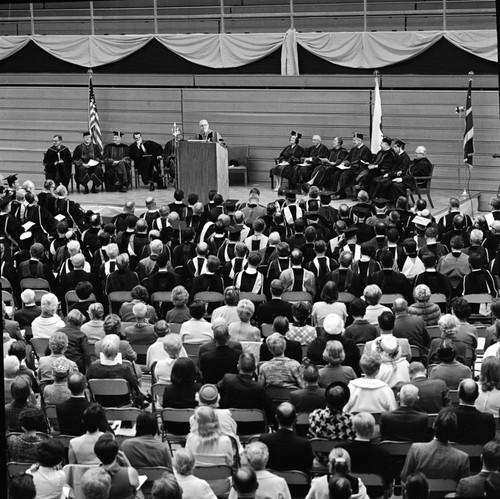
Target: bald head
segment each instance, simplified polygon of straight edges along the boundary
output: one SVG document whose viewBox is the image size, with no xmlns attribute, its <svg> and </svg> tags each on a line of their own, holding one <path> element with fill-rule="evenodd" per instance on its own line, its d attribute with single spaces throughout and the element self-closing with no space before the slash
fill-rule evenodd
<svg viewBox="0 0 500 499">
<path fill-rule="evenodd" d="M 479 391 L 477 383 L 471 379 L 465 379 L 460 383 L 458 391 L 459 398 L 461 403 L 466 404 L 473 405 L 475 401 L 479 395 Z"/>
<path fill-rule="evenodd" d="M 406 312 L 408 308 L 408 302 L 403 298 L 398 298 L 394 300 L 393 305 L 393 310 L 395 314 L 402 313 Z"/>
<path fill-rule="evenodd" d="M 242 353 L 239 358 L 238 368 L 241 373 L 248 374 L 252 375 L 255 370 L 256 364 L 254 355 L 250 353 Z"/>
<path fill-rule="evenodd" d="M 284 402 L 278 406 L 275 413 L 276 419 L 280 427 L 291 428 L 294 424 L 296 420 L 296 412 L 295 408 L 290 402 Z"/>
</svg>

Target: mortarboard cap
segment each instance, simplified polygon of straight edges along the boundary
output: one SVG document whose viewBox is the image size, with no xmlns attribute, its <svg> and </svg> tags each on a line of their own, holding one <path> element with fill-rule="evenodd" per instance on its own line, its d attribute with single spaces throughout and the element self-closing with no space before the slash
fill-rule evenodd
<svg viewBox="0 0 500 499">
<path fill-rule="evenodd" d="M 375 198 L 374 200 L 373 198 L 373 202 L 376 206 L 380 206 L 381 207 L 388 204 L 389 200 L 388 200 L 384 198 Z"/>
<path fill-rule="evenodd" d="M 288 198 L 295 199 L 298 193 L 298 191 L 296 190 L 288 189 L 284 191 L 285 196 Z"/>
<path fill-rule="evenodd" d="M 19 240 L 21 241 L 25 241 L 30 239 L 34 236 L 33 235 L 31 231 L 26 231 L 19 236 Z"/>
<path fill-rule="evenodd" d="M 352 213 L 360 218 L 367 218 L 371 215 L 371 211 L 368 207 L 364 206 L 353 206 L 351 210 Z"/>
<path fill-rule="evenodd" d="M 353 134 L 353 138 L 358 138 L 362 140 L 364 139 L 364 135 L 361 133 L 356 132 Z"/>
<path fill-rule="evenodd" d="M 234 211 L 239 200 L 235 199 L 226 199 L 222 204 L 227 210 Z"/>
<path fill-rule="evenodd" d="M 228 227 L 227 230 L 230 234 L 234 234 L 239 233 L 242 231 L 242 227 L 240 226 L 232 226 L 232 225 Z"/>
<path fill-rule="evenodd" d="M 124 135 L 123 132 L 119 131 L 114 131 L 113 134 L 113 136 L 117 136 L 122 137 Z"/>
<path fill-rule="evenodd" d="M 6 177 L 5 178 L 9 187 L 15 186 L 14 185 L 18 179 L 18 175 L 16 174 L 12 174 Z"/>
<path fill-rule="evenodd" d="M 414 217 L 412 221 L 414 224 L 426 227 L 430 222 L 431 224 L 431 220 L 428 218 L 423 217 L 423 216 L 418 215 Z"/>
<path fill-rule="evenodd" d="M 295 136 L 300 139 L 302 136 L 302 134 L 294 131 L 292 130 L 290 134 L 291 136 Z"/>
<path fill-rule="evenodd" d="M 90 136 L 90 132 L 89 131 L 85 131 L 82 133 L 83 137 Z"/>
</svg>

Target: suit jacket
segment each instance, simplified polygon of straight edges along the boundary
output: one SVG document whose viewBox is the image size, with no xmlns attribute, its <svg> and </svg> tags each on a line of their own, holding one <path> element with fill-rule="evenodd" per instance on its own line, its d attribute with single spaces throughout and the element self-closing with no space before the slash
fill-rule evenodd
<svg viewBox="0 0 500 499">
<path fill-rule="evenodd" d="M 437 414 L 442 408 L 451 406 L 451 400 L 448 388 L 444 380 L 436 379 L 430 380 L 425 377 L 419 377 L 412 380 L 412 382 L 419 390 L 419 398 L 414 407 L 417 410 L 425 412 L 429 414 Z"/>
<path fill-rule="evenodd" d="M 295 390 L 290 392 L 290 401 L 295 407 L 297 412 L 311 412 L 316 409 L 322 409 L 326 407 L 325 390 L 317 386 L 306 386 L 304 389 Z"/>
<path fill-rule="evenodd" d="M 345 329 L 344 336 L 346 338 L 352 339 L 356 344 L 361 343 L 366 343 L 369 341 L 374 340 L 377 336 L 377 328 L 364 319 L 355 319 L 352 324 Z"/>
<path fill-rule="evenodd" d="M 259 440 L 267 445 L 269 452 L 268 468 L 276 470 L 299 470 L 307 473 L 311 470 L 313 459 L 313 454 L 310 442 L 306 439 L 298 436 L 292 431 L 285 429 L 279 429 L 277 432 L 264 434 L 260 435 Z"/>
<path fill-rule="evenodd" d="M 307 351 L 307 355 L 311 362 L 318 365 L 324 364 L 323 353 L 328 341 L 335 340 L 341 342 L 344 348 L 345 358 L 343 365 L 352 367 L 357 376 L 361 376 L 361 371 L 359 365 L 360 357 L 360 351 L 354 341 L 341 335 L 332 335 L 324 334 L 324 335 L 317 337 L 311 344 Z"/>
<path fill-rule="evenodd" d="M 207 383 L 217 384 L 223 378 L 226 373 L 231 373 L 235 374 L 238 372 L 237 367 L 240 353 L 227 345 L 218 345 L 213 350 L 203 354 L 199 358 L 199 362 L 204 382 Z"/>
<path fill-rule="evenodd" d="M 35 318 L 41 315 L 41 307 L 35 306 L 27 307 L 23 306 L 23 308 L 16 310 L 14 314 L 14 320 L 19 323 L 19 327 L 23 329 L 27 326 L 31 326 L 31 324 Z"/>
<path fill-rule="evenodd" d="M 452 441 L 464 444 L 483 444 L 495 438 L 496 429 L 496 425 L 493 414 L 480 412 L 475 407 L 460 405 L 453 409 L 457 416 L 458 425 L 456 434 Z"/>
<path fill-rule="evenodd" d="M 398 338 L 406 338 L 410 344 L 418 347 L 423 355 L 427 358 L 428 348 L 430 344 L 430 338 L 426 328 L 425 323 L 422 317 L 414 316 L 407 314 L 402 315 L 396 315 L 395 323 L 393 333 L 394 336 Z"/>
<path fill-rule="evenodd" d="M 295 360 L 300 363 L 302 362 L 302 348 L 300 342 L 292 340 L 285 338 L 286 342 L 286 346 L 285 350 L 284 355 L 289 358 Z M 267 361 L 271 360 L 273 357 L 268 348 L 265 342 L 260 346 L 260 362 Z"/>
<path fill-rule="evenodd" d="M 85 434 L 85 429 L 82 420 L 83 413 L 88 406 L 89 408 L 90 402 L 85 398 L 72 397 L 71 398 L 56 405 L 57 418 L 61 434 L 75 435 L 79 436 Z"/>
<path fill-rule="evenodd" d="M 496 475 L 500 477 L 500 474 L 497 472 L 482 471 L 476 475 L 469 477 L 461 479 L 458 484 L 456 492 L 456 497 L 460 498 L 465 497 L 471 497 L 478 498 L 484 496 L 484 484 L 487 479 L 492 475 Z"/>
<path fill-rule="evenodd" d="M 60 298 L 63 299 L 67 291 L 75 290 L 78 283 L 83 281 L 87 281 L 91 283 L 93 287 L 93 291 L 96 297 L 97 301 L 102 303 L 102 285 L 99 280 L 97 275 L 92 273 L 85 272 L 84 270 L 72 270 L 72 271 L 61 276 L 61 294 Z"/>
<path fill-rule="evenodd" d="M 376 284 L 381 288 L 382 292 L 388 294 L 396 292 L 400 293 L 409 303 L 413 302 L 412 294 L 413 288 L 405 275 L 399 272 L 387 269 L 384 269 L 371 275 L 368 280 L 368 284 Z"/>
<path fill-rule="evenodd" d="M 382 413 L 380 421 L 381 440 L 409 441 L 416 442 L 421 442 L 426 440 L 428 422 L 428 418 L 427 414 L 416 410 L 410 407 L 401 406 L 395 410 Z"/>
<path fill-rule="evenodd" d="M 220 408 L 255 408 L 264 410 L 267 416 L 268 421 L 272 421 L 273 415 L 271 411 L 271 401 L 267 392 L 263 384 L 254 380 L 250 375 L 239 373 L 240 374 L 227 373 L 218 383 L 218 387 L 221 398 Z"/>
<path fill-rule="evenodd" d="M 257 319 L 259 324 L 273 324 L 274 319 L 279 316 L 285 316 L 291 323 L 293 320 L 292 309 L 292 305 L 288 302 L 284 302 L 282 299 L 273 298 L 269 301 L 261 304 L 257 310 Z"/>
</svg>

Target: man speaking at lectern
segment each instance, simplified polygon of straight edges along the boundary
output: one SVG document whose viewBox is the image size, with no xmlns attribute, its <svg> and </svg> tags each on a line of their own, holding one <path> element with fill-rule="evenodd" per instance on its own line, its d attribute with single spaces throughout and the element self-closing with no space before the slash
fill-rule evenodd
<svg viewBox="0 0 500 499">
<path fill-rule="evenodd" d="M 199 122 L 200 129 L 200 133 L 196 136 L 198 140 L 205 140 L 203 141 L 218 143 L 224 147 L 227 148 L 226 144 L 221 136 L 218 132 L 211 129 L 209 124 L 207 120 L 203 119 Z"/>
</svg>

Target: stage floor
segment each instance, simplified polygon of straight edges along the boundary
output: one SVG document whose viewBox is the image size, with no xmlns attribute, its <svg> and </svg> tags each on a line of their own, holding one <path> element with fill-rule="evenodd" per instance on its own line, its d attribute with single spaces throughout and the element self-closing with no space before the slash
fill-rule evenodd
<svg viewBox="0 0 500 499">
<path fill-rule="evenodd" d="M 173 202 L 174 189 L 171 185 L 168 189 L 158 189 L 151 193 L 146 186 L 130 189 L 127 193 L 115 192 L 100 192 L 96 194 L 84 194 L 75 192 L 69 197 L 81 204 L 84 209 L 90 209 L 100 213 L 105 217 L 111 217 L 121 212 L 125 202 L 132 200 L 136 202 L 136 213 L 145 212 L 145 199 L 151 196 L 155 199 L 158 207 Z M 464 197 L 455 191 L 432 191 L 432 197 L 435 209 L 429 208 L 434 216 L 438 217 L 446 211 L 448 206 L 449 197 L 458 197 L 462 203 L 461 210 L 470 215 L 477 216 L 479 192 L 474 193 L 470 196 Z M 276 192 L 270 188 L 270 184 L 250 184 L 246 187 L 241 185 L 230 186 L 229 195 L 230 199 L 238 199 L 243 202 L 248 201 L 248 193 L 253 186 L 259 188 L 261 193 L 260 202 L 264 205 L 276 199 Z M 332 201 L 332 206 L 337 207 L 343 203 L 350 205 L 356 204 L 351 199 L 339 201 Z"/>
</svg>

